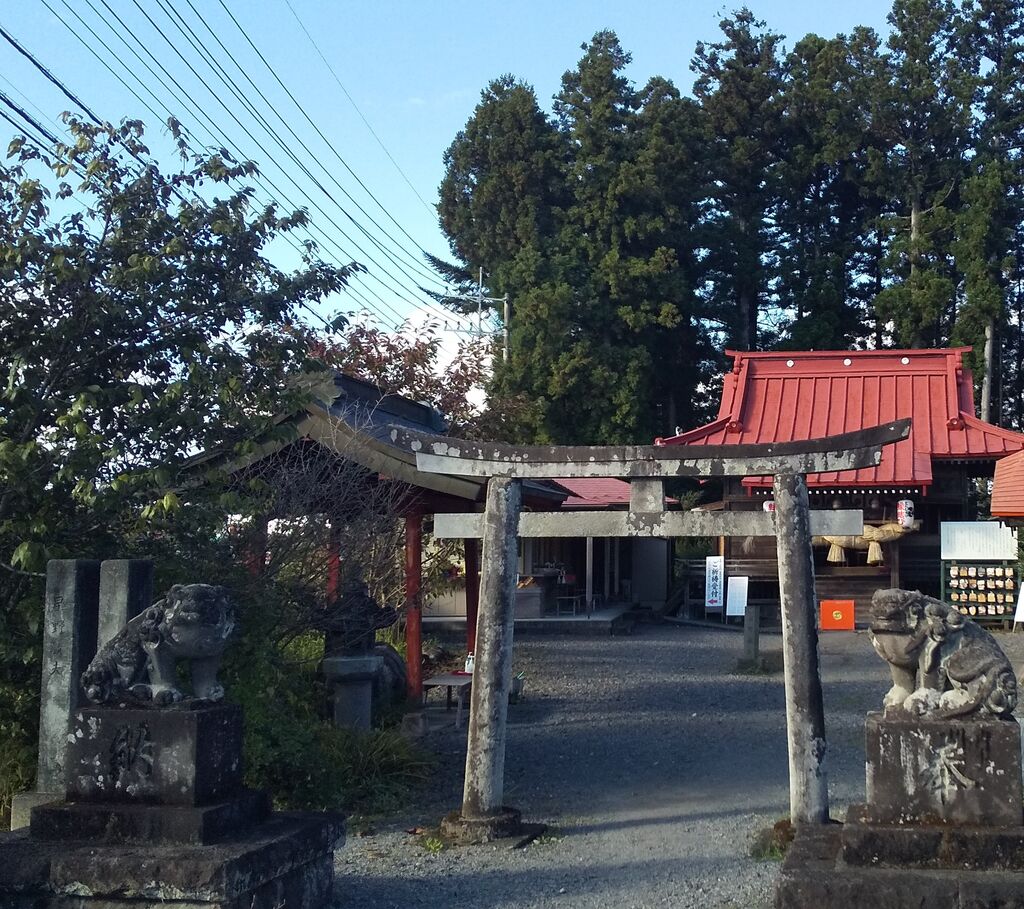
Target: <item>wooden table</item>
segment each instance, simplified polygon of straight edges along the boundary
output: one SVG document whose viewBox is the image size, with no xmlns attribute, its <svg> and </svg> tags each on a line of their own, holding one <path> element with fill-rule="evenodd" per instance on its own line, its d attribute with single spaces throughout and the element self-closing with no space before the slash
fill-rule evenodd
<svg viewBox="0 0 1024 909">
<path fill-rule="evenodd" d="M 429 678 L 423 682 L 424 700 L 428 689 L 436 687 L 447 687 L 446 710 L 451 710 L 454 690 L 457 706 L 455 725 L 456 729 L 461 729 L 466 694 L 470 689 L 472 678 L 472 674 L 446 673 Z"/>
</svg>

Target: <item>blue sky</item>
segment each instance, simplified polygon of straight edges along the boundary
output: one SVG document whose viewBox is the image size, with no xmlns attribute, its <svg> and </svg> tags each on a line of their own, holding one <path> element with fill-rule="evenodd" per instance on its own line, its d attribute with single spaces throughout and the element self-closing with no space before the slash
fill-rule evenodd
<svg viewBox="0 0 1024 909">
<path fill-rule="evenodd" d="M 313 221 L 340 246 L 330 253 L 365 260 L 356 243 L 381 264 L 370 268 L 381 280 L 360 278 L 361 292 L 388 326 L 414 311 L 424 298 L 415 292 L 417 246 L 444 257 L 448 247 L 427 204 L 434 202 L 443 170 L 442 153 L 471 114 L 482 89 L 491 78 L 510 72 L 533 84 L 547 109 L 563 74 L 580 58 L 580 46 L 599 30 L 611 27 L 634 58 L 628 74 L 639 85 L 652 75 L 663 75 L 688 92 L 693 78 L 688 66 L 697 40 L 716 41 L 723 4 L 697 0 L 670 2 L 434 2 L 290 2 L 350 95 L 416 190 L 394 168 L 303 32 L 285 0 L 223 0 L 326 139 L 325 143 L 269 72 L 217 0 L 177 0 L 138 0 L 199 73 L 198 79 L 131 0 L 105 0 L 129 29 L 195 99 L 204 113 L 297 203 L 310 206 Z M 0 23 L 103 117 L 115 121 L 128 115 L 152 123 L 154 118 L 39 0 L 0 4 Z M 785 37 L 787 49 L 808 32 L 830 36 L 864 24 L 884 33 L 890 3 L 870 0 L 854 4 L 777 0 L 753 5 L 754 12 Z M 177 32 L 162 7 L 177 9 L 320 184 L 390 253 L 380 252 L 282 151 Z M 66 8 L 73 8 L 190 127 L 197 119 L 158 85 L 109 28 L 117 22 L 101 0 L 46 0 L 120 73 L 120 67 Z M 0 42 L 0 89 L 56 130 L 52 121 L 72 105 L 5 42 Z M 303 150 L 216 44 L 196 14 L 196 10 L 310 151 Z M 151 130 L 151 146 L 157 159 L 169 158 L 170 149 L 159 127 Z M 220 98 L 278 161 L 261 151 L 216 99 Z M 292 248 L 280 245 L 273 250 L 283 266 L 295 262 Z M 381 204 L 383 211 L 339 161 L 339 155 Z M 341 309 L 359 308 L 360 299 L 335 301 Z M 382 236 L 369 220 L 372 216 L 395 240 Z M 13 134 L 11 126 L 0 122 L 0 133 Z"/>
</svg>

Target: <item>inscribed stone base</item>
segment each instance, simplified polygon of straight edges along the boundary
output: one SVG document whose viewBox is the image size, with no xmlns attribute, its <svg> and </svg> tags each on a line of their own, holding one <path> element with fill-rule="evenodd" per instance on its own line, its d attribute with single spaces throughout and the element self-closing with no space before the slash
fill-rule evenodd
<svg viewBox="0 0 1024 909">
<path fill-rule="evenodd" d="M 38 807 L 32 812 L 30 830 L 33 839 L 50 841 L 69 840 L 85 840 L 100 844 L 160 844 L 203 845 L 225 840 L 241 829 L 248 829 L 264 820 L 270 812 L 270 801 L 266 792 L 243 790 L 228 800 L 201 806 L 179 805 L 153 805 L 128 803 L 63 802 Z"/>
<path fill-rule="evenodd" d="M 279 813 L 246 834 L 223 844 L 200 846 L 98 846 L 90 841 L 51 843 L 30 839 L 26 831 L 0 834 L 0 905 L 7 909 L 229 909 L 323 909 L 330 904 L 333 881 L 333 853 L 344 837 L 344 820 L 338 815 Z"/>
<path fill-rule="evenodd" d="M 901 909 L 1005 909 L 1021 909 L 1024 905 L 1024 872 L 989 870 L 947 870 L 901 869 L 847 866 L 841 859 L 841 827 L 837 825 L 799 827 L 781 870 L 775 893 L 776 909 Z"/>
<path fill-rule="evenodd" d="M 110 801 L 161 804 L 197 805 L 224 800 L 239 790 L 242 780 L 242 710 L 236 705 L 212 705 L 189 703 L 160 709 L 105 707 L 80 708 L 73 716 L 67 756 L 67 796 L 70 801 Z"/>
<path fill-rule="evenodd" d="M 866 719 L 867 802 L 865 819 L 881 824 L 920 823 L 946 823 L 1017 827 L 1024 823 L 1021 780 L 1020 727 L 1016 721 L 995 719 L 959 721 L 911 717 L 890 718 L 871 712 Z"/>
</svg>

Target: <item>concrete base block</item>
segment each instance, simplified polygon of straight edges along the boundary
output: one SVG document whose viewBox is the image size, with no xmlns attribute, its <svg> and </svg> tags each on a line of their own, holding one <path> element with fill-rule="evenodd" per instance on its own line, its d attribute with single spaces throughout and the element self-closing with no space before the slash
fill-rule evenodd
<svg viewBox="0 0 1024 909">
<path fill-rule="evenodd" d="M 270 812 L 270 799 L 265 791 L 242 790 L 227 800 L 202 806 L 133 804 L 129 803 L 62 802 L 38 807 L 32 814 L 30 834 L 35 840 L 52 841 L 79 840 L 108 845 L 129 844 L 140 845 L 204 845 L 223 841 L 243 829 L 249 829 L 264 820 Z"/>
<path fill-rule="evenodd" d="M 12 799 L 10 828 L 12 831 L 29 827 L 31 820 L 31 813 L 33 808 L 53 802 L 64 801 L 64 792 L 41 792 L 31 791 L 15 794 Z"/>
<path fill-rule="evenodd" d="M 94 842 L 50 843 L 31 839 L 25 831 L 0 835 L 0 905 L 6 909 L 150 909 L 164 905 L 180 909 L 323 909 L 332 899 L 334 849 L 344 837 L 344 820 L 338 815 L 280 813 L 232 841 L 203 846 L 98 846 Z"/>
<path fill-rule="evenodd" d="M 920 825 L 887 825 L 872 823 L 868 818 L 865 806 L 853 805 L 842 828 L 842 862 L 849 866 L 908 869 L 1024 871 L 1024 826 L 1000 827 L 943 824 Z"/>
<path fill-rule="evenodd" d="M 243 724 L 241 707 L 225 704 L 186 703 L 166 709 L 97 707 L 79 709 L 73 716 L 68 751 L 67 796 L 71 801 L 126 802 L 157 804 L 201 805 L 230 798 L 241 787 Z"/>
<path fill-rule="evenodd" d="M 441 821 L 441 835 L 459 845 L 472 845 L 490 842 L 494 840 L 520 835 L 523 830 L 521 814 L 517 809 L 505 807 L 497 814 L 482 818 L 465 818 L 457 811 L 450 814 Z"/>
<path fill-rule="evenodd" d="M 841 857 L 843 826 L 836 825 L 800 827 L 783 864 L 776 887 L 775 909 L 865 909 L 907 909 L 1012 909 L 1024 908 L 1024 872 L 993 869 L 942 869 L 868 867 L 847 865 Z"/>
</svg>

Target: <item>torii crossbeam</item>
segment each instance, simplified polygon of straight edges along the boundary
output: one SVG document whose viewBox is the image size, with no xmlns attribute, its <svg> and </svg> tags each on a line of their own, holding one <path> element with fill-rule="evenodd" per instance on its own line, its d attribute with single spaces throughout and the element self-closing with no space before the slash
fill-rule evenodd
<svg viewBox="0 0 1024 909">
<path fill-rule="evenodd" d="M 728 533 L 723 513 L 705 516 L 664 510 L 664 480 L 673 477 L 774 475 L 775 514 L 745 515 L 744 533 L 774 533 L 777 539 L 787 713 L 792 823 L 828 823 L 827 781 L 824 769 L 825 733 L 817 648 L 812 531 L 863 525 L 860 512 L 832 512 L 833 518 L 810 514 L 805 475 L 878 466 L 884 446 L 908 438 L 911 424 L 907 418 L 864 430 L 815 440 L 768 445 L 678 446 L 512 446 L 425 435 L 394 427 L 390 437 L 396 445 L 416 454 L 417 468 L 424 472 L 488 477 L 487 499 L 482 521 L 483 548 L 480 605 L 463 804 L 459 817 L 446 820 L 448 833 L 463 840 L 486 839 L 513 833 L 519 814 L 502 806 L 507 699 L 511 683 L 517 533 L 522 530 L 552 535 L 549 522 L 535 514 L 521 525 L 519 480 L 529 478 L 619 477 L 631 481 L 630 512 L 616 516 L 605 530 L 619 536 L 665 536 Z M 481 516 L 460 514 L 461 529 L 471 536 Z M 573 515 L 552 515 L 550 519 L 572 523 Z"/>
</svg>

